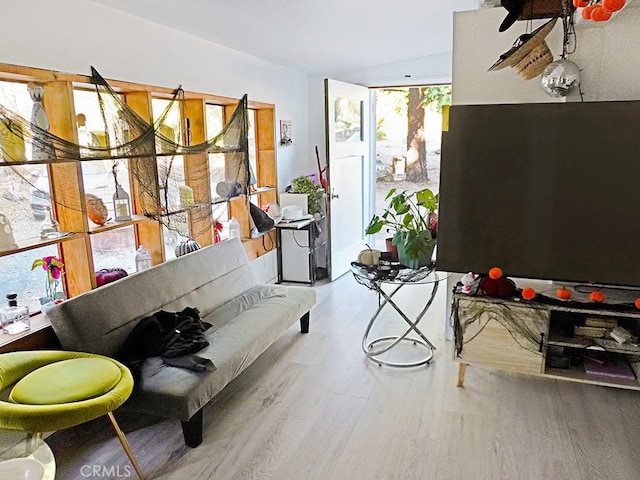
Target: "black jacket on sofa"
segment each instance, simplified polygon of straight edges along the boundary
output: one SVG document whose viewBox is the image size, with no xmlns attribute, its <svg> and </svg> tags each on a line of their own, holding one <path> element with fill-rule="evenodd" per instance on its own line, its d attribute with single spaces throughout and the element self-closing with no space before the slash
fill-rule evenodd
<svg viewBox="0 0 640 480">
<path fill-rule="evenodd" d="M 201 321 L 198 308 L 188 307 L 179 312 L 169 312 L 161 310 L 150 316 L 142 318 L 136 325 L 125 341 L 117 357 L 130 368 L 135 378 L 139 380 L 144 359 L 158 356 L 163 358 L 167 364 L 199 371 L 205 370 L 196 366 L 202 363 L 200 357 L 192 356 L 192 358 L 178 359 L 194 353 L 209 345 L 203 332 L 212 325 Z"/>
</svg>

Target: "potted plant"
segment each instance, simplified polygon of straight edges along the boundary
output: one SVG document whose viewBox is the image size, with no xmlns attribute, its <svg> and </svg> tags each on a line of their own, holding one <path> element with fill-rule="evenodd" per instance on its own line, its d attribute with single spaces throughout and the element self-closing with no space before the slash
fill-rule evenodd
<svg viewBox="0 0 640 480">
<path fill-rule="evenodd" d="M 390 202 L 382 215 L 374 215 L 365 231 L 367 235 L 377 234 L 383 227 L 388 227 L 388 231 L 394 231 L 393 244 L 397 246 L 399 262 L 411 268 L 417 268 L 430 264 L 434 249 L 436 245 L 437 225 L 437 212 L 438 196 L 427 188 L 414 192 L 405 191 L 399 192 L 395 188 L 390 190 L 385 199 Z"/>
<path fill-rule="evenodd" d="M 296 193 L 307 194 L 308 202 L 308 213 L 313 214 L 320 214 L 322 209 L 322 200 L 324 192 L 323 188 L 319 185 L 315 184 L 309 177 L 303 175 L 293 179 L 291 183 L 291 193 Z"/>
</svg>

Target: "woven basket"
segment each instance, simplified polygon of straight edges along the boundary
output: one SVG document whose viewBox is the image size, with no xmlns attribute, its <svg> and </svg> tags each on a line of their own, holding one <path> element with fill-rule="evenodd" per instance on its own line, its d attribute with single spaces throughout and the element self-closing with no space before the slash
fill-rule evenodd
<svg viewBox="0 0 640 480">
<path fill-rule="evenodd" d="M 533 49 L 521 60 L 513 67 L 521 78 L 525 80 L 530 80 L 542 74 L 547 65 L 553 62 L 553 56 L 546 42 L 542 42 Z"/>
</svg>

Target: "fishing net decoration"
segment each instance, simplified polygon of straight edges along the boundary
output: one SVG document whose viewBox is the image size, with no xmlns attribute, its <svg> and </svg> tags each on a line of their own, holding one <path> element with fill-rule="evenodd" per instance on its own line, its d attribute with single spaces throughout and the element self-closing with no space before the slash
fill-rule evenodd
<svg viewBox="0 0 640 480">
<path fill-rule="evenodd" d="M 223 168 L 212 168 L 211 172 L 203 171 L 190 172 L 190 177 L 201 182 L 209 182 L 212 192 L 216 192 L 216 185 L 221 182 L 240 184 L 245 192 L 249 190 L 250 173 L 248 149 L 248 129 L 247 96 L 243 96 L 231 117 L 217 134 L 201 143 L 191 144 L 190 120 L 184 115 L 184 92 L 181 87 L 175 90 L 163 111 L 153 123 L 149 123 L 136 113 L 92 66 L 91 80 L 97 94 L 104 128 L 105 141 L 86 144 L 74 143 L 44 130 L 5 106 L 0 105 L 0 131 L 4 131 L 2 147 L 3 158 L 24 163 L 21 159 L 11 158 L 11 142 L 31 143 L 35 150 L 48 152 L 50 158 L 40 161 L 47 163 L 74 161 L 112 160 L 114 166 L 130 158 L 130 170 L 138 189 L 137 195 L 144 198 L 142 214 L 158 221 L 166 227 L 184 237 L 192 238 L 207 230 L 211 230 L 219 206 L 225 205 L 228 198 L 214 197 L 200 204 L 184 205 L 180 202 L 180 187 L 185 185 L 184 157 L 197 154 L 223 158 Z M 176 114 L 182 120 L 171 128 L 167 124 L 167 118 Z M 0 164 L 11 166 L 11 160 L 4 160 Z M 14 169 L 27 183 L 31 182 Z M 195 225 L 200 231 L 192 231 Z"/>
</svg>

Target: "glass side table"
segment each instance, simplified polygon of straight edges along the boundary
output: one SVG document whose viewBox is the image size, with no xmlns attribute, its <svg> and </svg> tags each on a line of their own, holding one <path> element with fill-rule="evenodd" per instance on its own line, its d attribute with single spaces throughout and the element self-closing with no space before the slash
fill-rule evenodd
<svg viewBox="0 0 640 480">
<path fill-rule="evenodd" d="M 365 330 L 362 341 L 362 350 L 369 359 L 380 365 L 396 367 L 412 367 L 429 364 L 437 347 L 423 334 L 418 325 L 434 301 L 440 282 L 448 277 L 448 273 L 435 271 L 433 264 L 415 270 L 392 264 L 391 272 L 380 272 L 377 266 L 368 266 L 352 261 L 351 271 L 357 282 L 377 292 L 384 301 L 380 302 L 377 310 L 370 320 Z M 406 285 L 427 285 L 431 286 L 431 292 L 426 297 L 425 303 L 415 319 L 411 319 L 402 309 L 393 298 Z M 373 326 L 382 311 L 387 305 L 391 306 L 408 325 L 402 333 L 374 338 L 369 338 Z M 406 362 L 397 362 L 381 358 L 381 356 L 400 344 L 402 342 L 410 342 L 424 349 L 426 353 L 417 360 Z M 385 292 L 383 288 L 384 284 L 392 286 L 390 293 Z"/>
</svg>

